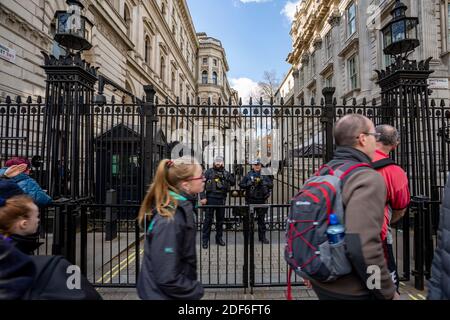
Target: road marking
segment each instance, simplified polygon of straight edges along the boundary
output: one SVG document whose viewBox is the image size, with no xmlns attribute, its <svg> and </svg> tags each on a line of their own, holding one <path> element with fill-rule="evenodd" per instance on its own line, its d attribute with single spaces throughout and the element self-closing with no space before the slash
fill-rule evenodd
<svg viewBox="0 0 450 320">
<path fill-rule="evenodd" d="M 408 294 L 411 299 L 416 300 L 420 300 L 414 296 L 415 295 L 409 294 Z"/>
<path fill-rule="evenodd" d="M 419 294 L 416 295 L 423 300 L 427 300 L 426 299 L 423 295 Z"/>
<path fill-rule="evenodd" d="M 130 259 L 130 258 L 135 256 L 135 252 L 133 252 L 130 254 L 121 261 L 120 262 L 120 263 L 115 265 L 112 269 L 103 274 L 104 275 L 95 282 L 99 282 L 104 283 L 103 279 L 107 277 L 112 272 L 114 272 L 117 268 L 121 267 L 120 266 L 125 260 Z"/>
<path fill-rule="evenodd" d="M 115 278 L 120 272 L 121 271 L 127 266 L 135 260 L 135 254 L 133 257 L 128 259 L 126 264 L 125 262 L 122 267 L 118 270 L 117 270 L 104 282 L 111 282 L 111 280 Z"/>
<path fill-rule="evenodd" d="M 121 268 L 120 266 L 120 269 L 111 274 L 111 276 L 107 278 L 105 282 L 109 282 L 117 276 L 123 269 L 131 264 L 136 259 L 136 255 L 134 251 L 130 256 L 126 257 L 120 262 L 118 266 L 119 266 L 122 264 L 123 264 Z M 140 251 L 140 255 L 142 255 L 144 251 L 142 248 Z"/>
</svg>

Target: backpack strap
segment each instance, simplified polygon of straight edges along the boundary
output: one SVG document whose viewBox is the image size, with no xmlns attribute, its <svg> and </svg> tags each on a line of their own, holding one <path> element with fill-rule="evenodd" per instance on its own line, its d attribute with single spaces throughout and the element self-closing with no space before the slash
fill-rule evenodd
<svg viewBox="0 0 450 320">
<path fill-rule="evenodd" d="M 366 163 L 356 163 L 358 164 L 354 164 L 347 168 L 346 167 L 345 169 L 346 165 L 343 166 L 345 170 L 336 170 L 335 175 L 336 176 L 342 181 L 348 177 L 352 172 L 359 168 L 364 168 L 364 167 L 368 168 L 372 168 L 372 166 Z"/>
<path fill-rule="evenodd" d="M 287 290 L 286 297 L 288 301 L 293 300 L 292 293 L 291 279 L 292 275 L 292 270 L 291 266 L 288 266 L 287 284 Z"/>
<path fill-rule="evenodd" d="M 372 162 L 372 165 L 373 169 L 378 170 L 387 166 L 392 165 L 397 165 L 395 161 L 389 158 L 385 158 L 377 161 Z"/>
<path fill-rule="evenodd" d="M 334 175 L 334 171 L 333 168 L 329 165 L 327 164 L 322 165 L 317 171 L 316 170 L 315 176 L 320 176 L 323 169 L 328 169 L 328 172 L 332 175 Z"/>
</svg>

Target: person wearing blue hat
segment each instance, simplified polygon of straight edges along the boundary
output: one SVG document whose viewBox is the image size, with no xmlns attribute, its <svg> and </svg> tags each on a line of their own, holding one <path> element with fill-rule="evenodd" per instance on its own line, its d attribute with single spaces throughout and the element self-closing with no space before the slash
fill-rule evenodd
<svg viewBox="0 0 450 320">
<path fill-rule="evenodd" d="M 9 179 L 17 184 L 25 193 L 31 197 L 38 206 L 43 207 L 47 206 L 51 204 L 53 200 L 40 186 L 34 179 L 30 177 L 30 171 L 31 165 L 28 159 L 20 157 L 14 157 L 6 162 L 6 167 L 0 169 L 0 179 Z"/>
<path fill-rule="evenodd" d="M 262 164 L 260 159 L 256 159 L 250 163 L 252 163 L 252 169 L 242 180 L 239 185 L 241 189 L 245 190 L 245 196 L 246 204 L 265 204 L 270 196 L 273 186 L 273 182 L 270 176 L 265 175 L 261 175 Z M 268 244 L 269 240 L 265 237 L 266 228 L 264 219 L 267 213 L 267 208 L 255 208 L 257 224 L 258 224 L 258 240 L 264 244 Z"/>
<path fill-rule="evenodd" d="M 206 209 L 205 218 L 202 230 L 202 245 L 203 249 L 207 249 L 209 244 L 211 229 L 214 213 L 216 214 L 216 244 L 222 246 L 226 245 L 223 239 L 223 228 L 225 213 L 225 209 L 224 207 L 228 193 L 231 187 L 235 185 L 236 181 L 234 175 L 224 169 L 224 160 L 222 156 L 217 156 L 214 160 L 213 167 L 205 171 L 205 175 L 206 183 L 204 192 L 200 194 L 201 204 L 204 205 L 218 206 L 216 207 Z"/>
</svg>

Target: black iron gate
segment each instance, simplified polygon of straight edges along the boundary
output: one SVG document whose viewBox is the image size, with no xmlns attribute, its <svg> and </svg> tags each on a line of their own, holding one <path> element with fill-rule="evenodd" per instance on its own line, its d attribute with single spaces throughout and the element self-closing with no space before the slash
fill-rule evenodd
<svg viewBox="0 0 450 320">
<path fill-rule="evenodd" d="M 283 256 L 285 223 L 289 200 L 309 177 L 331 156 L 333 150 L 332 127 L 337 119 L 348 113 L 361 113 L 379 124 L 387 122 L 398 126 L 403 142 L 394 157 L 404 166 L 410 180 L 413 202 L 408 214 L 396 228 L 396 255 L 405 280 L 414 274 L 419 287 L 423 285 L 423 276 L 429 276 L 438 220 L 438 209 L 449 166 L 449 147 L 450 108 L 442 101 L 438 106 L 433 100 L 429 103 L 426 83 L 411 83 L 409 89 L 402 87 L 383 95 L 382 104 L 377 106 L 376 101 L 344 101 L 338 104 L 333 88 L 325 88 L 322 99 L 296 105 L 273 104 L 263 102 L 233 105 L 228 101 L 219 101 L 217 105 L 188 101 L 184 104 L 158 101 L 151 86 L 146 86 L 144 102 L 132 96 L 132 104 L 113 97 L 108 103 L 101 87 L 94 100 L 97 71 L 75 55 L 58 59 L 46 57 L 48 84 L 45 102 L 39 98 L 35 104 L 29 97 L 24 104 L 19 97 L 13 102 L 9 97 L 0 104 L 0 163 L 15 155 L 34 159 L 33 175 L 56 200 L 55 205 L 42 211 L 44 245 L 39 253 L 65 254 L 71 261 L 79 264 L 95 285 L 134 286 L 139 269 L 143 236 L 135 221 L 140 202 L 159 160 L 177 154 L 190 154 L 196 157 L 207 170 L 216 155 L 224 156 L 226 169 L 235 173 L 238 183 L 249 170 L 252 159 L 260 158 L 266 166 L 266 173 L 273 176 L 274 186 L 265 220 L 270 243 L 265 245 L 254 241 L 254 220 L 251 208 L 245 205 L 243 193 L 236 185 L 231 188 L 226 204 L 225 247 L 198 248 L 200 279 L 206 286 L 229 287 L 282 286 L 286 284 L 287 269 Z M 200 208 L 198 223 L 200 231 L 205 208 Z M 412 262 L 415 270 L 411 272 Z"/>
</svg>

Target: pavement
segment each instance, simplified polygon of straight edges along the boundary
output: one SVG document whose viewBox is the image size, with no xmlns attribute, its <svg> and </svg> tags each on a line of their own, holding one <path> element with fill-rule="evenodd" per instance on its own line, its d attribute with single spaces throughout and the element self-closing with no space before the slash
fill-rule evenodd
<svg viewBox="0 0 450 320">
<path fill-rule="evenodd" d="M 274 288 L 272 287 L 265 287 L 261 288 L 254 288 L 252 295 L 249 290 L 229 288 L 223 289 L 209 288 L 205 289 L 205 294 L 202 300 L 286 300 L 286 287 L 280 287 Z M 139 300 L 137 293 L 135 288 L 98 288 L 97 290 L 102 296 L 104 300 Z M 417 290 L 413 287 L 411 282 L 401 282 L 400 291 L 401 295 L 400 300 L 413 300 L 415 301 L 426 300 L 426 291 L 421 291 Z M 292 290 L 293 299 L 298 301 L 309 300 L 318 300 L 313 290 L 302 287 L 293 287 Z"/>
</svg>

